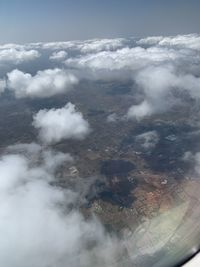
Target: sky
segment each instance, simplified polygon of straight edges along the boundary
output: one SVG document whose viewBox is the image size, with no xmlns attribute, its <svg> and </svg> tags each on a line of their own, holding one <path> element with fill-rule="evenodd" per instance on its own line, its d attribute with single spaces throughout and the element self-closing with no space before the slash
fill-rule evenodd
<svg viewBox="0 0 200 267">
<path fill-rule="evenodd" d="M 66 0 L 0 0 L 0 43 L 17 43 L 57 41 L 61 41 L 96 38 L 103 38 L 126 37 L 134 36 L 139 37 L 154 35 L 169 35 L 195 33 L 199 33 L 200 18 L 199 14 L 200 6 L 200 0 L 194 0 L 123 0 Z"/>
</svg>

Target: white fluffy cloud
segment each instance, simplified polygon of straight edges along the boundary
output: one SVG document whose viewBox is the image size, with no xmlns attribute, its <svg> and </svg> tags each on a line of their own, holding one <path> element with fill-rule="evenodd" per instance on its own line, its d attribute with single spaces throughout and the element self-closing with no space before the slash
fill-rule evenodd
<svg viewBox="0 0 200 267">
<path fill-rule="evenodd" d="M 56 68 L 57 69 L 49 69 L 41 71 L 38 71 L 35 77 L 28 73 L 25 73 L 21 71 L 16 69 L 11 72 L 7 74 L 8 78 L 8 86 L 10 90 L 12 90 L 17 98 L 28 97 L 49 97 L 61 93 L 68 91 L 72 88 L 72 86 L 78 83 L 77 78 L 73 74 L 69 73 L 64 70 Z"/>
<path fill-rule="evenodd" d="M 33 120 L 33 124 L 35 128 L 39 129 L 39 136 L 43 142 L 48 144 L 55 143 L 61 140 L 66 139 L 80 139 L 80 140 L 84 139 L 90 130 L 88 122 L 84 119 L 82 113 L 78 112 L 73 104 L 69 103 L 62 108 L 46 110 L 47 109 L 41 110 L 34 116 Z"/>
<path fill-rule="evenodd" d="M 146 116 L 150 116 L 154 113 L 166 111 L 179 101 L 174 95 L 174 91 L 178 90 L 182 92 L 186 91 L 191 97 L 195 98 L 200 98 L 200 78 L 193 75 L 192 74 L 178 73 L 174 67 L 170 65 L 164 65 L 166 66 L 153 67 L 149 67 L 142 70 L 135 76 L 135 80 L 140 87 L 143 92 L 144 96 L 144 100 L 141 104 L 132 106 L 128 112 L 128 118 L 135 117 L 136 119 L 140 119 Z"/>
<path fill-rule="evenodd" d="M 95 218 L 86 221 L 76 206 L 76 199 L 79 194 L 68 189 L 64 190 L 50 184 L 56 181 L 56 174 L 58 169 L 63 163 L 70 164 L 72 159 L 69 155 L 49 150 L 45 150 L 37 144 L 20 144 L 9 147 L 8 153 L 0 158 L 0 170 L 1 174 L 0 185 L 0 201 L 1 205 L 0 214 L 0 229 L 1 233 L 0 248 L 0 265 L 8 267 L 36 267 L 40 266 L 59 267 L 69 266 L 74 267 L 93 267 L 94 265 L 98 267 L 106 267 L 114 264 L 119 252 L 119 246 L 115 239 L 106 234 L 102 226 Z M 53 166 L 48 162 L 53 162 Z"/>
<path fill-rule="evenodd" d="M 25 61 L 29 61 L 38 58 L 40 55 L 38 51 L 34 50 L 17 49 L 14 47 L 9 47 L 11 48 L 1 49 L 0 50 L 0 63 L 7 63 L 11 62 L 12 63 L 17 64 L 21 63 Z"/>
<path fill-rule="evenodd" d="M 66 51 L 62 50 L 57 52 L 56 51 L 52 53 L 52 54 L 49 58 L 50 60 L 54 60 L 59 61 L 66 59 L 66 58 L 68 54 Z"/>
<path fill-rule="evenodd" d="M 79 48 L 81 52 L 86 53 L 98 52 L 103 51 L 115 50 L 123 47 L 125 42 L 125 39 L 121 38 L 117 38 L 115 39 L 97 39 L 85 41 L 83 43 L 79 44 Z"/>
<path fill-rule="evenodd" d="M 134 105 L 129 108 L 127 113 L 127 117 L 128 119 L 135 118 L 138 120 L 142 119 L 143 117 L 152 115 L 154 111 L 154 108 L 145 100 L 140 103 L 141 104 Z"/>
<path fill-rule="evenodd" d="M 139 44 L 157 45 L 164 46 L 173 46 L 179 48 L 187 48 L 191 49 L 200 50 L 200 36 L 196 34 L 191 34 L 187 35 L 181 35 L 165 37 L 163 36 L 155 36 L 149 37 L 142 39 L 137 42 Z"/>
<path fill-rule="evenodd" d="M 173 60 L 181 56 L 176 52 L 174 50 L 170 50 L 165 48 L 161 48 L 155 47 L 144 49 L 146 48 L 138 47 L 130 48 L 126 47 L 126 48 L 119 49 L 116 51 L 105 51 L 97 53 L 90 54 L 75 58 L 70 58 L 65 61 L 65 65 L 80 68 L 87 68 L 92 70 L 90 71 L 103 71 L 101 70 L 109 71 L 126 70 L 130 70 L 134 71 L 153 63 L 158 63 Z"/>
<path fill-rule="evenodd" d="M 166 65 L 167 66 L 155 67 L 150 67 L 145 69 L 138 74 L 135 79 L 138 84 L 144 88 L 146 95 L 149 94 L 149 97 L 153 96 L 161 98 L 159 97 L 163 96 L 164 97 L 170 88 L 179 88 L 183 90 L 188 90 L 192 95 L 197 96 L 195 97 L 200 96 L 200 77 L 195 77 L 194 75 L 185 73 L 178 73 L 174 67 Z"/>
</svg>

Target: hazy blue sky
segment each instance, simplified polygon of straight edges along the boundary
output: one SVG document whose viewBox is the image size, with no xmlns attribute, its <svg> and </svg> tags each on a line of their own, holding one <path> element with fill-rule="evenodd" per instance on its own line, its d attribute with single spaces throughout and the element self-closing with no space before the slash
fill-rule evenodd
<svg viewBox="0 0 200 267">
<path fill-rule="evenodd" d="M 13 42 L 17 42 L 21 43 L 26 42 L 49 41 L 80 39 L 85 39 L 99 37 L 126 37 L 130 36 L 163 35 L 190 33 L 199 32 L 200 18 L 200 0 L 0 0 L 0 43 Z"/>
</svg>

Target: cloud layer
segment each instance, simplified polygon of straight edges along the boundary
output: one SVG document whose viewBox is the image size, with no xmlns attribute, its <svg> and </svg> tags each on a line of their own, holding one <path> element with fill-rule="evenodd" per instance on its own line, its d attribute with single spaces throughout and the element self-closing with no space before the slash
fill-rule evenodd
<svg viewBox="0 0 200 267">
<path fill-rule="evenodd" d="M 41 140 L 45 143 L 49 144 L 58 142 L 64 139 L 76 139 L 83 140 L 90 131 L 89 125 L 87 121 L 83 117 L 82 113 L 78 112 L 73 104 L 69 103 L 62 108 L 46 110 L 41 110 L 34 116 L 33 121 L 33 126 L 39 130 L 39 136 Z"/>
<path fill-rule="evenodd" d="M 39 71 L 35 65 L 36 71 L 30 72 L 19 70 L 14 70 L 8 73 L 7 87 L 14 92 L 16 97 L 50 97 L 68 91 L 79 81 L 83 79 L 96 80 L 132 80 L 142 96 L 141 102 L 136 105 L 131 106 L 127 111 L 128 118 L 133 118 L 140 119 L 173 108 L 174 104 L 180 102 L 180 98 L 173 93 L 178 90 L 181 93 L 186 91 L 193 98 L 199 98 L 199 79 L 200 75 L 199 66 L 200 62 L 199 47 L 199 40 L 200 38 L 198 34 L 190 34 L 192 35 L 164 36 L 156 36 L 139 39 L 133 38 L 125 39 L 121 38 L 115 39 L 98 39 L 83 41 L 53 42 L 47 43 L 33 43 L 22 45 L 9 44 L 0 46 L 0 60 L 14 61 L 23 63 L 25 59 L 37 58 L 44 64 L 44 68 Z M 50 65 L 52 68 L 45 68 Z M 6 77 L 0 77 L 2 80 Z"/>
<path fill-rule="evenodd" d="M 169 46 L 177 48 L 187 48 L 196 50 L 200 50 L 200 36 L 197 34 L 190 34 L 186 35 L 181 35 L 165 37 L 165 36 L 148 37 L 140 40 L 136 43 L 140 45 L 142 44 L 149 45 Z"/>
</svg>

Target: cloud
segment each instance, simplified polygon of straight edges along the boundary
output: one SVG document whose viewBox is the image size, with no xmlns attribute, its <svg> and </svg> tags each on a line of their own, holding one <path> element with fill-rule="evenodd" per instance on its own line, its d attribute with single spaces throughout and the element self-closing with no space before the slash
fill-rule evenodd
<svg viewBox="0 0 200 267">
<path fill-rule="evenodd" d="M 66 71 L 61 69 L 56 68 L 54 69 L 49 69 L 41 71 L 38 71 L 35 77 L 28 73 L 25 73 L 21 71 L 16 69 L 11 72 L 7 74 L 8 78 L 8 88 L 14 92 L 17 98 L 30 97 L 48 97 L 69 91 L 73 86 L 78 83 L 77 78 L 72 74 Z"/>
<path fill-rule="evenodd" d="M 24 49 L 28 48 L 28 45 L 25 45 L 13 43 L 8 43 L 6 44 L 0 44 L 0 50 L 11 49 L 22 50 L 26 50 Z"/>
<path fill-rule="evenodd" d="M 151 36 L 149 37 L 148 37 L 140 39 L 136 42 L 138 46 L 139 45 L 156 45 L 164 38 L 161 36 Z"/>
<path fill-rule="evenodd" d="M 136 142 L 140 144 L 142 148 L 143 148 L 148 151 L 154 148 L 158 142 L 159 141 L 159 137 L 157 132 L 155 131 L 150 131 L 146 132 L 136 136 L 135 141 L 136 139 Z"/>
<path fill-rule="evenodd" d="M 143 102 L 137 105 L 134 105 L 130 107 L 127 113 L 127 115 L 128 119 L 133 118 L 137 118 L 135 119 L 139 120 L 146 116 L 149 116 L 153 114 L 153 109 L 154 111 L 153 107 L 146 101 L 143 101 Z"/>
<path fill-rule="evenodd" d="M 124 47 L 115 51 L 102 51 L 79 56 L 75 57 L 69 57 L 65 60 L 65 64 L 67 68 L 71 68 L 75 69 L 80 77 L 85 77 L 89 79 L 118 80 L 133 80 L 135 75 L 139 71 L 149 66 L 159 66 L 163 64 L 170 64 L 170 62 L 177 62 L 182 61 L 188 58 L 188 54 L 165 47 L 160 47 L 152 46 L 154 47 L 145 48 L 137 46 L 138 47 Z M 191 59 L 195 57 L 195 55 L 190 55 Z"/>
<path fill-rule="evenodd" d="M 51 60 L 55 60 L 58 61 L 56 60 L 60 61 L 66 59 L 66 58 L 68 54 L 66 51 L 60 50 L 62 51 L 54 52 L 53 53 L 49 58 Z"/>
<path fill-rule="evenodd" d="M 137 87 L 136 91 L 141 96 L 140 102 L 134 99 L 133 103 L 138 103 L 129 108 L 127 114 L 128 118 L 142 119 L 143 117 L 167 111 L 183 101 L 181 94 L 187 92 L 192 98 L 199 99 L 199 82 L 200 76 L 199 65 L 200 61 L 199 50 L 199 35 L 194 34 L 190 35 L 182 35 L 166 37 L 162 36 L 149 37 L 138 40 L 133 38 L 127 39 L 98 39 L 83 41 L 76 41 L 27 44 L 23 46 L 11 44 L 0 46 L 0 51 L 12 49 L 19 50 L 28 50 L 38 49 L 45 61 L 50 58 L 52 61 L 46 64 L 52 64 L 55 68 L 59 63 L 64 63 L 66 70 L 57 69 L 38 71 L 35 76 L 18 70 L 8 73 L 8 87 L 15 93 L 16 97 L 47 97 L 68 91 L 79 81 L 83 79 L 94 80 L 132 80 Z M 131 90 L 133 94 L 136 90 Z"/>
<path fill-rule="evenodd" d="M 0 170 L 1 174 L 0 185 L 0 200 L 1 204 L 0 215 L 0 228 L 1 232 L 0 249 L 0 265 L 8 267 L 35 267 L 39 266 L 60 267 L 68 266 L 75 267 L 90 267 L 94 266 L 101 267 L 111 266 L 119 257 L 121 248 L 116 239 L 106 234 L 103 227 L 96 218 L 85 220 L 79 211 L 76 205 L 76 199 L 79 192 L 74 192 L 68 189 L 61 189 L 51 183 L 56 181 L 57 170 L 64 164 L 71 164 L 71 158 L 69 155 L 45 149 L 38 145 L 39 144 L 20 144 L 9 147 L 7 153 L 0 158 Z M 47 161 L 54 162 L 53 166 Z M 116 266 L 121 266 L 116 263 Z"/>
<path fill-rule="evenodd" d="M 176 77 L 173 72 L 173 68 L 170 66 L 165 67 L 149 67 L 142 70 L 135 76 L 136 83 L 140 86 L 140 90 L 142 91 L 144 96 L 144 100 L 140 104 L 131 106 L 128 111 L 128 118 L 134 117 L 139 120 L 146 116 L 150 116 L 155 113 L 164 111 L 170 108 L 173 102 L 173 97 L 170 90 L 176 86 Z"/>
<path fill-rule="evenodd" d="M 30 61 L 35 59 L 39 57 L 40 55 L 38 51 L 34 50 L 16 49 L 15 47 L 11 47 L 11 48 L 4 49 L 0 49 L 0 64 L 3 63 L 10 63 L 19 64 L 25 61 Z"/>
<path fill-rule="evenodd" d="M 125 48 L 119 49 L 115 51 L 104 51 L 96 53 L 85 55 L 75 58 L 70 58 L 65 61 L 65 65 L 80 68 L 87 68 L 92 70 L 90 71 L 98 71 L 102 70 L 111 71 L 124 70 L 128 69 L 134 71 L 146 66 L 152 62 L 157 63 L 176 59 L 180 55 L 174 51 L 164 48 L 153 47 L 151 48 L 134 47 L 132 48 L 127 47 Z"/>
<path fill-rule="evenodd" d="M 26 48 L 31 49 L 58 50 L 63 49 L 68 51 L 68 52 L 72 51 L 77 53 L 75 54 L 85 54 L 95 52 L 114 50 L 121 48 L 129 42 L 125 39 L 121 38 L 118 38 L 114 39 L 94 39 L 82 41 L 77 41 L 57 42 L 36 43 L 31 43 L 26 45 Z M 13 45 L 11 44 L 7 46 L 9 47 L 13 47 Z M 5 48 L 5 45 L 2 47 Z"/>
<path fill-rule="evenodd" d="M 148 67 L 142 70 L 135 75 L 135 80 L 138 85 L 141 89 L 143 93 L 144 98 L 143 102 L 138 105 L 133 105 L 128 111 L 128 118 L 135 117 L 136 119 L 140 119 L 146 116 L 149 116 L 155 113 L 163 112 L 168 110 L 176 104 L 180 103 L 179 98 L 174 94 L 177 90 L 181 93 L 187 92 L 189 95 L 195 99 L 200 99 L 200 78 L 190 74 L 178 72 L 174 66 L 170 65 L 163 65 L 156 67 Z"/>
<path fill-rule="evenodd" d="M 54 152 L 56 151 L 50 149 L 46 149 L 44 150 L 42 146 L 36 143 L 23 144 L 19 143 L 20 144 L 11 145 L 7 147 L 7 151 L 10 152 L 25 156 L 31 163 L 32 164 L 38 165 L 38 157 L 42 158 L 42 168 L 50 173 L 54 174 L 55 170 L 59 166 L 64 162 L 74 163 L 73 162 L 73 158 L 70 154 L 58 152 Z M 47 180 L 51 181 L 55 178 L 53 177 L 52 176 L 51 178 Z M 45 175 L 46 179 L 48 176 L 46 173 Z"/>
<path fill-rule="evenodd" d="M 162 36 L 154 36 L 141 39 L 136 43 L 140 45 L 142 45 L 141 44 L 165 46 L 169 47 L 169 46 L 177 48 L 187 48 L 196 50 L 200 50 L 200 36 L 197 34 L 187 34 L 189 35 L 185 35 L 169 36 L 168 37 Z"/>
<path fill-rule="evenodd" d="M 33 121 L 33 126 L 39 130 L 39 135 L 41 140 L 45 143 L 49 144 L 58 142 L 65 139 L 76 139 L 83 140 L 90 131 L 89 125 L 87 121 L 83 117 L 82 113 L 78 112 L 73 104 L 69 103 L 62 108 L 46 110 L 47 109 L 41 110 L 34 116 Z"/>
<path fill-rule="evenodd" d="M 79 48 L 82 53 L 88 53 L 104 51 L 112 51 L 121 48 L 125 45 L 126 41 L 125 39 L 121 38 L 117 38 L 115 39 L 95 39 L 82 42 L 84 43 L 79 44 Z"/>
<path fill-rule="evenodd" d="M 155 68 L 149 69 L 150 71 L 148 74 L 148 70 L 146 70 L 140 74 L 136 80 L 142 85 L 147 88 L 151 90 L 155 90 L 155 93 L 162 94 L 163 94 L 163 91 L 167 91 L 170 88 L 175 88 L 175 87 L 181 90 L 186 90 L 193 96 L 198 97 L 200 96 L 199 92 L 200 86 L 200 77 L 197 77 L 189 73 L 181 73 L 181 69 L 179 71 L 172 67 L 164 66 L 166 67 Z M 147 85 L 148 81 L 149 83 L 147 87 Z"/>
<path fill-rule="evenodd" d="M 6 87 L 6 81 L 4 79 L 0 79 L 0 94 L 4 92 Z"/>
</svg>

